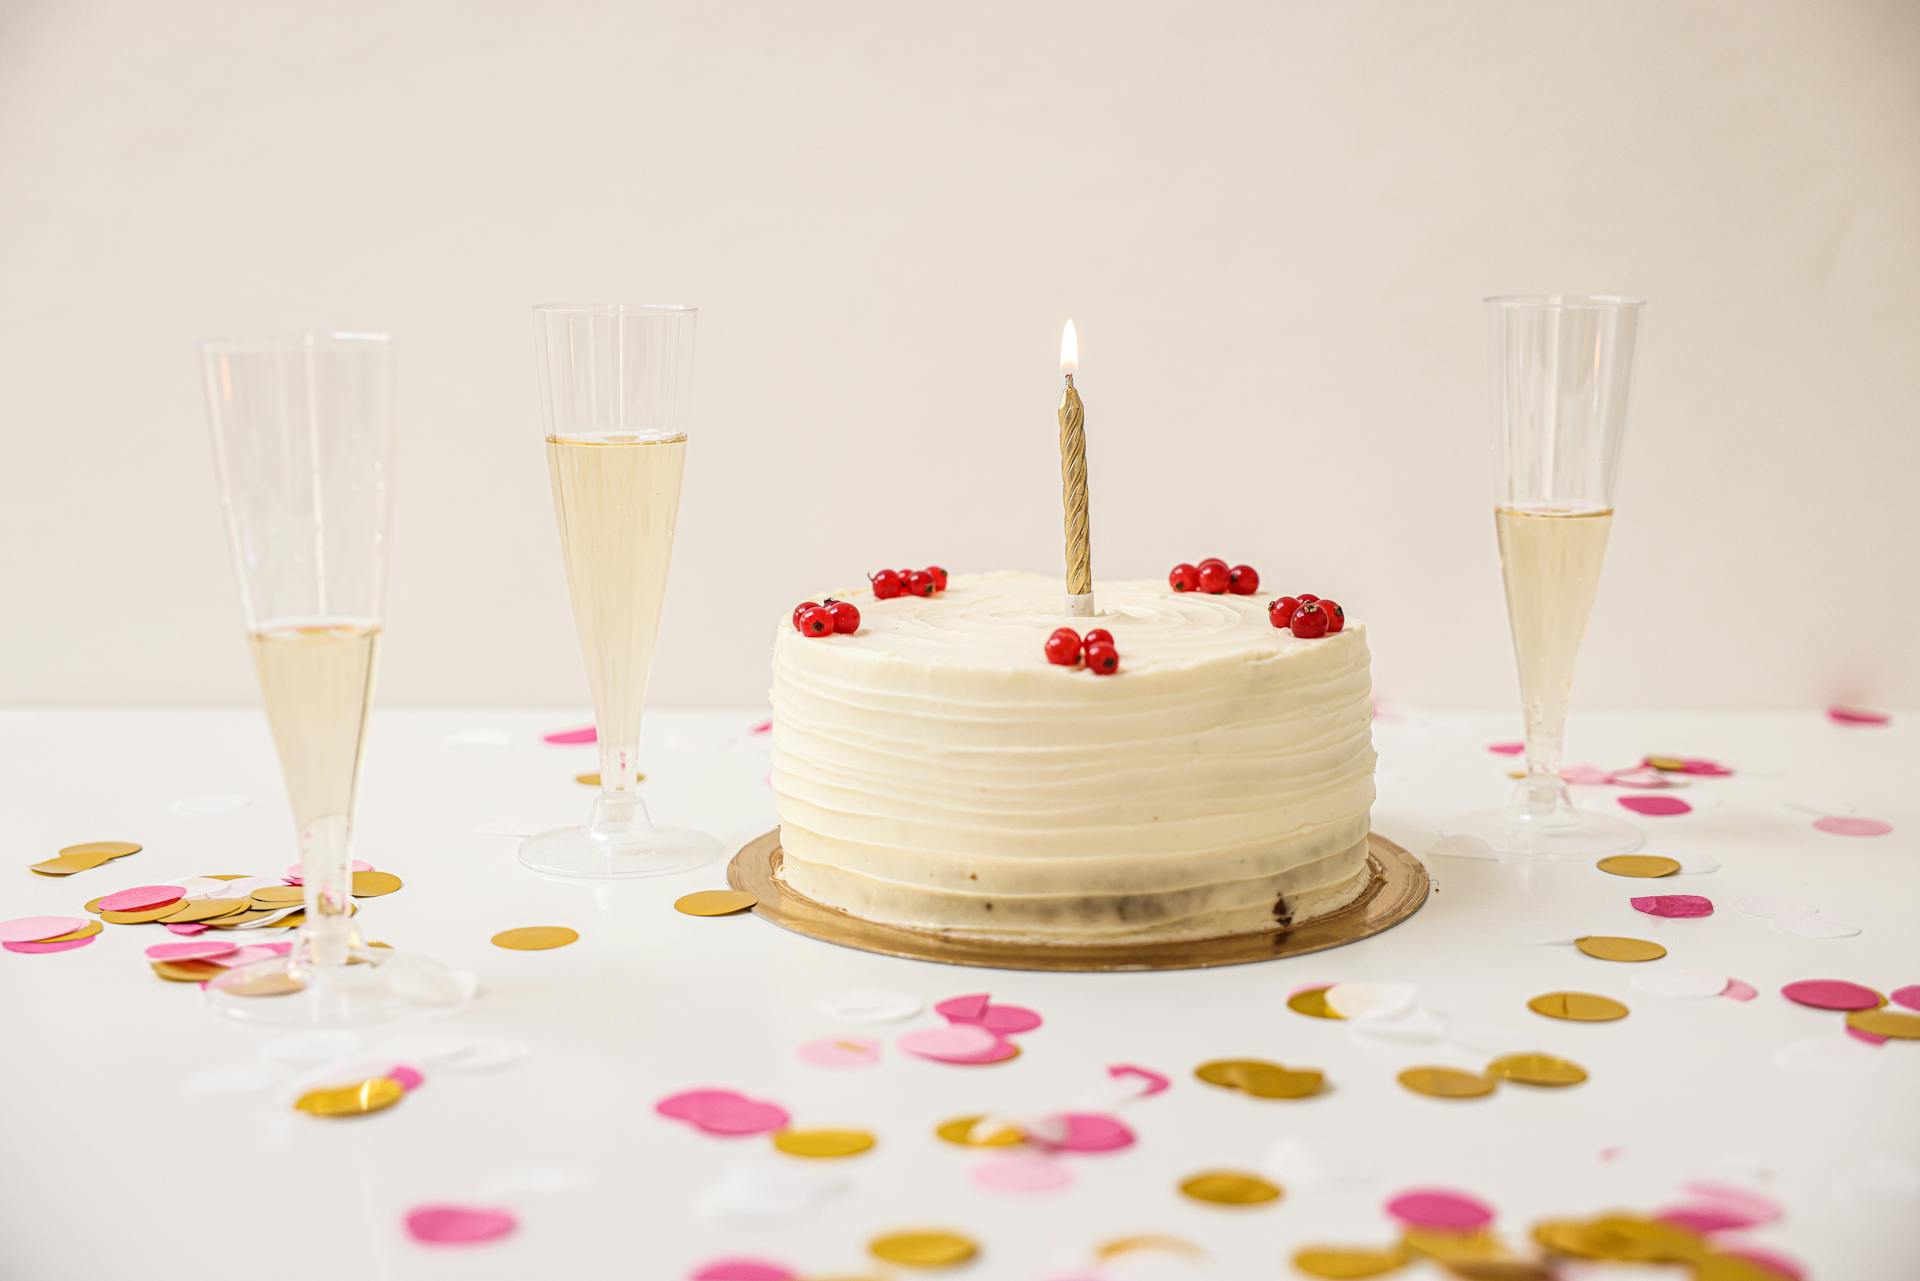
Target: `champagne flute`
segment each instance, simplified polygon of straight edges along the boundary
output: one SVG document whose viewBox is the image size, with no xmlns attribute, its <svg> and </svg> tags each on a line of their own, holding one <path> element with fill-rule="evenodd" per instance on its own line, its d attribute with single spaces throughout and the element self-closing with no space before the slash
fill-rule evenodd
<svg viewBox="0 0 1920 1281">
<path fill-rule="evenodd" d="M 1503 856 L 1543 859 L 1586 859 L 1638 849 L 1645 837 L 1637 828 L 1619 817 L 1574 809 L 1561 773 L 1566 714 L 1574 667 L 1598 585 L 1611 519 L 1641 301 L 1605 295 L 1498 296 L 1487 300 L 1494 442 L 1499 466 L 1495 521 L 1524 707 L 1527 772 L 1506 809 L 1461 817 L 1446 830 L 1483 837 Z"/>
<path fill-rule="evenodd" d="M 282 1024 L 350 1024 L 411 1013 L 422 1004 L 452 1004 L 466 998 L 463 984 L 431 960 L 364 947 L 351 918 L 351 853 L 357 790 L 380 642 L 393 448 L 392 343 L 385 334 L 321 333 L 281 339 L 207 341 L 200 348 L 216 469 L 256 669 L 295 824 L 304 893 L 304 918 L 289 954 L 230 969 L 206 985 L 211 1005 L 238 1018 Z"/>
<path fill-rule="evenodd" d="M 705 833 L 654 826 L 636 781 L 642 712 L 670 563 L 690 417 L 695 308 L 662 304 L 547 304 L 535 308 L 535 335 L 547 460 L 571 602 L 595 708 L 600 791 L 586 824 L 529 837 L 518 850 L 523 865 L 546 874 L 595 879 L 662 875 L 705 865 L 722 853 L 719 842 Z"/>
</svg>

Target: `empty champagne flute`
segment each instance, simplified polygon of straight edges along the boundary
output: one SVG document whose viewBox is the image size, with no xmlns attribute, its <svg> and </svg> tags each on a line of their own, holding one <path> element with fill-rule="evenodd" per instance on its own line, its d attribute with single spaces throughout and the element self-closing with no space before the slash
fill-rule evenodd
<svg viewBox="0 0 1920 1281">
<path fill-rule="evenodd" d="M 574 618 L 595 707 L 600 791 L 585 825 L 536 834 L 520 846 L 521 863 L 541 873 L 595 879 L 662 875 L 705 865 L 722 852 L 718 841 L 705 833 L 654 826 L 638 786 L 638 752 L 645 695 L 671 559 L 690 417 L 695 308 L 668 304 L 550 304 L 535 308 L 535 336 L 547 463 Z"/>
<path fill-rule="evenodd" d="M 321 333 L 287 338 L 208 341 L 199 345 L 217 474 L 254 661 L 297 832 L 304 901 L 303 920 L 289 954 L 231 968 L 205 985 L 212 1006 L 235 1017 L 281 1024 L 352 1024 L 465 1000 L 464 981 L 426 958 L 364 947 L 351 917 L 352 849 L 357 793 L 380 643 L 394 437 L 391 340 L 379 334 Z"/>
<path fill-rule="evenodd" d="M 1464 816 L 1447 826 L 1448 833 L 1481 836 L 1503 857 L 1585 859 L 1637 849 L 1645 840 L 1640 830 L 1619 817 L 1575 809 L 1561 775 L 1566 715 L 1575 662 L 1595 596 L 1611 522 L 1641 300 L 1609 296 L 1539 295 L 1487 299 L 1493 428 L 1498 482 L 1494 515 L 1523 701 L 1527 772 L 1506 809 Z"/>
</svg>

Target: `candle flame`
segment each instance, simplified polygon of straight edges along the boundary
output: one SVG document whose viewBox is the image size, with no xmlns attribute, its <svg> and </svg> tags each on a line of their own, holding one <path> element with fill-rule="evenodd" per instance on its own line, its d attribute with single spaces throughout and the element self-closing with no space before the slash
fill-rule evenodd
<svg viewBox="0 0 1920 1281">
<path fill-rule="evenodd" d="M 1073 322 L 1070 318 L 1064 326 L 1061 344 L 1061 369 L 1064 376 L 1071 377 L 1077 373 L 1078 359 L 1078 350 L 1077 333 Z"/>
</svg>

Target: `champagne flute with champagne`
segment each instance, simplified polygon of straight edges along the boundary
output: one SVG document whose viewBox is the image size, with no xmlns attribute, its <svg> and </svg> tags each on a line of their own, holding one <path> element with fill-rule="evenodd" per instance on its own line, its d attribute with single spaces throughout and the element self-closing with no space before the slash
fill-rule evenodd
<svg viewBox="0 0 1920 1281">
<path fill-rule="evenodd" d="M 721 854 L 719 842 L 705 833 L 654 826 L 638 786 L 638 754 L 643 706 L 671 559 L 690 416 L 695 309 L 675 304 L 548 304 L 535 308 L 535 334 L 547 463 L 575 623 L 593 697 L 600 762 L 599 794 L 586 825 L 536 834 L 520 846 L 520 860 L 535 871 L 578 878 L 620 878 L 668 874 L 704 865 Z"/>
<path fill-rule="evenodd" d="M 1611 296 L 1543 295 L 1488 298 L 1493 423 L 1498 482 L 1494 515 L 1524 709 L 1527 772 L 1506 809 L 1461 817 L 1447 831 L 1484 837 L 1504 857 L 1584 860 L 1637 849 L 1645 837 L 1623 818 L 1574 809 L 1561 774 L 1566 713 L 1575 663 L 1596 593 L 1611 521 L 1641 301 Z"/>
</svg>

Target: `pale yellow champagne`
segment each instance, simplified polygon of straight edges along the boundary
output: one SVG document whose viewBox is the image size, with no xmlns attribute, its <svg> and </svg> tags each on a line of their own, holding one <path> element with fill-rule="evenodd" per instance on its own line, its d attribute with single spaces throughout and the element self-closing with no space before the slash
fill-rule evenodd
<svg viewBox="0 0 1920 1281">
<path fill-rule="evenodd" d="M 1612 509 L 1541 506 L 1496 508 L 1496 521 L 1510 621 L 1530 734 L 1545 736 L 1537 745 L 1551 753 L 1546 767 L 1557 770 L 1564 718 L 1576 657 L 1587 626 L 1602 567 L 1612 516 Z"/>
<path fill-rule="evenodd" d="M 611 790 L 631 790 L 644 697 L 670 564 L 687 440 L 685 433 L 582 438 L 548 437 L 547 450 L 556 512 L 574 615 L 595 704 L 604 785 Z"/>
</svg>

